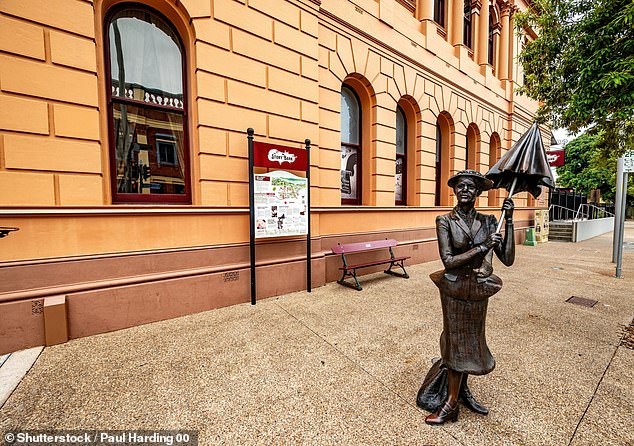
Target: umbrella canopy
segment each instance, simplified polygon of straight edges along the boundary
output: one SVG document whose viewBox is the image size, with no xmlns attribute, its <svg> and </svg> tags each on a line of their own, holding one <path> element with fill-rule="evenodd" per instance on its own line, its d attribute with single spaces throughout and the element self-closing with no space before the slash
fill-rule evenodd
<svg viewBox="0 0 634 446">
<path fill-rule="evenodd" d="M 542 185 L 552 188 L 556 185 L 548 163 L 537 121 L 532 126 L 500 159 L 484 176 L 495 182 L 492 188 L 504 188 L 509 192 L 509 197 L 515 193 L 527 191 L 537 198 L 540 194 Z"/>
</svg>

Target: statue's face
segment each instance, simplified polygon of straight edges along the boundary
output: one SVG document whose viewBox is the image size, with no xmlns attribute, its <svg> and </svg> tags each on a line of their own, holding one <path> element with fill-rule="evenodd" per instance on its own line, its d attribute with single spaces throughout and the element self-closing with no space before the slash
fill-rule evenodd
<svg viewBox="0 0 634 446">
<path fill-rule="evenodd" d="M 458 200 L 458 204 L 474 204 L 476 199 L 479 194 L 479 191 L 476 184 L 474 180 L 468 177 L 461 177 L 457 182 L 454 188 L 454 192 Z"/>
</svg>

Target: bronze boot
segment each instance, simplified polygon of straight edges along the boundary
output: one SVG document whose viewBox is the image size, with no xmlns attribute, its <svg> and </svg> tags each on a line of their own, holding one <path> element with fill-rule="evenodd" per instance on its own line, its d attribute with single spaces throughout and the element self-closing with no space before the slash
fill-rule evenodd
<svg viewBox="0 0 634 446">
<path fill-rule="evenodd" d="M 477 401 L 471 393 L 467 385 L 466 386 L 466 379 L 460 390 L 459 397 L 459 401 L 467 408 L 472 411 L 482 415 L 486 415 L 489 413 L 489 409 L 484 406 Z"/>
<path fill-rule="evenodd" d="M 445 421 L 449 420 L 453 422 L 457 421 L 459 412 L 459 405 L 457 402 L 453 408 L 448 402 L 445 402 L 443 406 L 434 413 L 429 415 L 425 419 L 425 423 L 432 425 L 439 425 L 445 423 Z"/>
</svg>

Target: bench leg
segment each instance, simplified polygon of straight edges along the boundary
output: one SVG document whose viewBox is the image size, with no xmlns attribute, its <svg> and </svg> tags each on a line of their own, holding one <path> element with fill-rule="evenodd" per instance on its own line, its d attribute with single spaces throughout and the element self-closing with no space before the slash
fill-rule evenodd
<svg viewBox="0 0 634 446">
<path fill-rule="evenodd" d="M 392 262 L 391 261 L 390 266 L 386 271 L 385 269 L 384 273 L 404 278 L 409 279 L 409 276 L 404 267 L 404 261 L 403 260 L 396 262 Z M 395 266 L 400 268 L 404 271 L 401 273 L 391 270 Z"/>
<path fill-rule="evenodd" d="M 356 274 L 356 270 L 352 270 L 352 274 L 347 270 L 343 270 L 343 273 L 341 279 L 337 281 L 340 284 L 357 290 L 361 292 L 362 288 L 357 278 Z M 348 275 L 349 276 L 353 278 L 355 282 L 355 284 L 350 283 L 345 280 L 345 279 Z"/>
</svg>

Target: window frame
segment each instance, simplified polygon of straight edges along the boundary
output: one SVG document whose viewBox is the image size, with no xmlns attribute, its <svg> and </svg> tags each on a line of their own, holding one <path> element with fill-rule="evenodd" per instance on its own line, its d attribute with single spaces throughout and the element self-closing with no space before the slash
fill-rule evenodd
<svg viewBox="0 0 634 446">
<path fill-rule="evenodd" d="M 469 49 L 473 49 L 473 10 L 471 0 L 464 0 L 463 23 L 463 44 L 469 48 Z"/>
<path fill-rule="evenodd" d="M 401 194 L 402 200 L 397 200 L 395 192 L 395 205 L 400 206 L 407 205 L 407 165 L 408 143 L 408 127 L 407 116 L 405 112 L 401 107 L 397 105 L 397 115 L 399 111 L 402 116 L 403 120 L 403 126 L 402 131 L 403 135 L 403 154 L 399 154 L 397 150 L 396 155 L 395 163 L 399 158 L 402 159 L 402 189 Z M 396 162 L 395 165 L 396 168 Z"/>
<path fill-rule="evenodd" d="M 103 51 L 106 91 L 106 102 L 108 122 L 108 142 L 110 174 L 111 200 L 113 204 L 192 204 L 192 196 L 189 124 L 188 108 L 189 88 L 187 74 L 188 60 L 186 47 L 177 27 L 161 12 L 144 4 L 131 2 L 125 2 L 113 6 L 106 13 L 103 22 L 103 35 L 104 47 Z M 112 92 L 111 58 L 109 29 L 115 15 L 123 11 L 132 9 L 143 11 L 156 16 L 165 22 L 171 29 L 178 41 L 181 56 L 182 84 L 183 96 L 182 101 L 183 109 L 169 105 L 155 104 L 130 98 L 126 96 L 115 96 Z M 116 149 L 115 144 L 114 107 L 115 103 L 132 106 L 147 110 L 156 110 L 168 113 L 175 113 L 182 116 L 183 150 L 184 194 L 151 194 L 118 192 L 117 183 Z M 178 165 L 178 156 L 176 156 L 176 165 Z"/>
<path fill-rule="evenodd" d="M 493 14 L 494 10 L 490 7 L 488 39 L 487 48 L 487 63 L 493 67 L 494 67 L 494 63 L 495 59 L 494 57 L 495 51 L 495 29 L 496 25 L 493 18 Z"/>
<path fill-rule="evenodd" d="M 363 116 L 362 103 L 359 96 L 353 87 L 346 84 L 342 84 L 340 95 L 342 94 L 344 89 L 350 91 L 357 102 L 358 108 L 358 144 L 348 143 L 343 142 L 340 133 L 340 144 L 345 147 L 356 148 L 357 160 L 357 185 L 357 198 L 353 199 L 341 197 L 341 205 L 361 205 L 363 196 L 362 182 L 363 180 L 362 168 L 363 164 L 362 162 L 363 132 L 362 125 L 363 127 Z"/>
<path fill-rule="evenodd" d="M 433 18 L 435 22 L 443 28 L 446 28 L 446 4 L 445 0 L 434 0 L 433 7 Z"/>
<path fill-rule="evenodd" d="M 470 146 L 469 141 L 470 137 L 469 128 L 467 131 L 465 142 L 465 170 L 470 169 L 469 162 L 470 150 Z"/>
<path fill-rule="evenodd" d="M 435 193 L 434 206 L 441 206 L 441 198 L 442 186 L 441 182 L 442 178 L 442 155 L 443 157 L 442 148 L 442 137 L 442 129 L 439 120 L 437 120 L 436 125 L 436 144 L 435 185 Z"/>
</svg>

